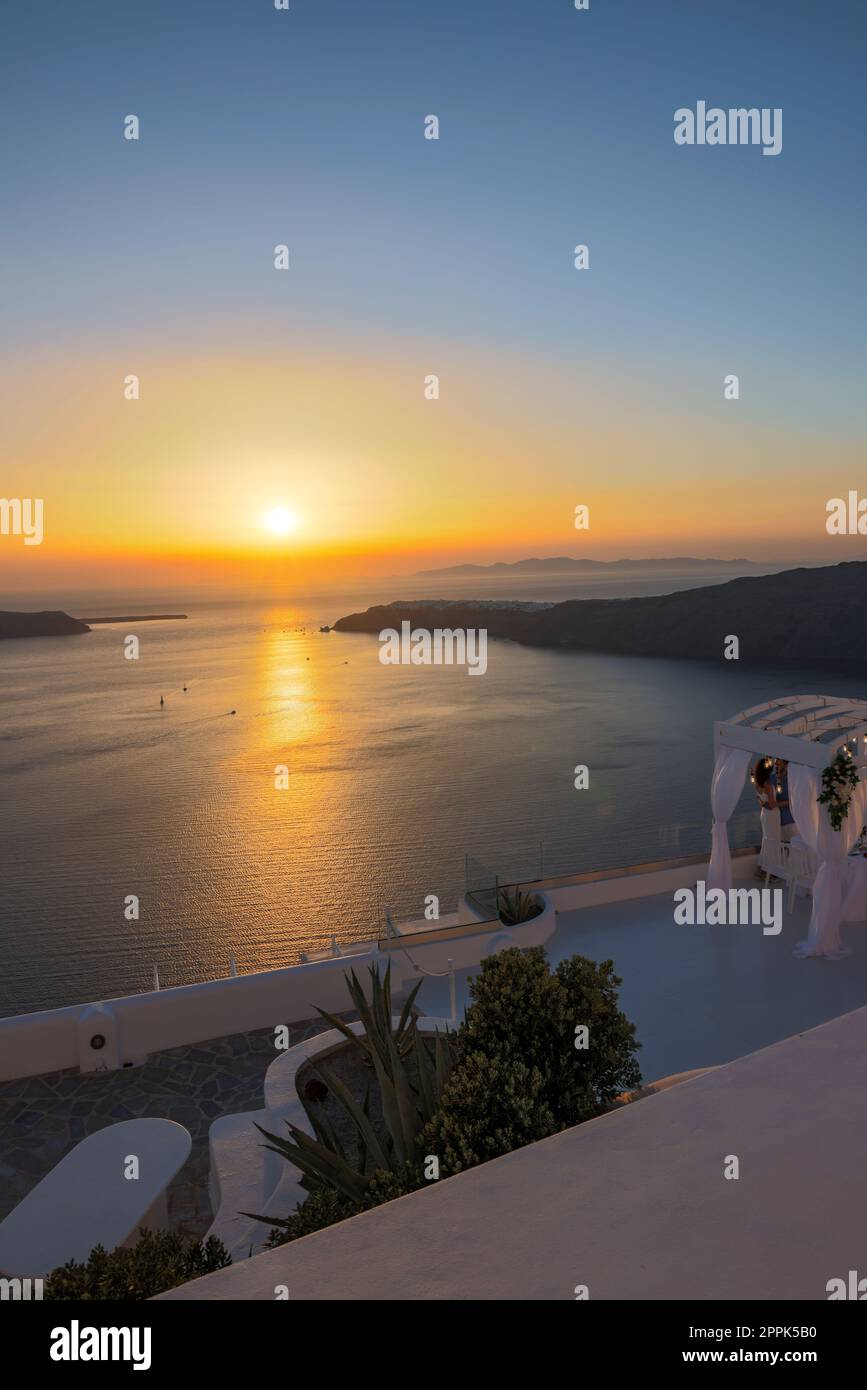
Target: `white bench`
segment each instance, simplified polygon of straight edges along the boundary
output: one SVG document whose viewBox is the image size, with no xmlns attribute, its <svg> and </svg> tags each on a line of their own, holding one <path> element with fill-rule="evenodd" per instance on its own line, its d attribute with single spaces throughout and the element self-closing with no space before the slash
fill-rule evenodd
<svg viewBox="0 0 867 1390">
<path fill-rule="evenodd" d="M 135 1240 L 142 1225 L 156 1230 L 165 1226 L 165 1190 L 189 1156 L 192 1139 L 186 1128 L 163 1118 L 138 1118 L 107 1126 L 83 1139 L 37 1184 L 0 1225 L 0 1272 L 11 1277 L 42 1277 L 72 1259 L 83 1263 L 98 1244 L 109 1251 Z M 132 1157 L 138 1160 L 138 1178 L 125 1177 Z"/>
</svg>

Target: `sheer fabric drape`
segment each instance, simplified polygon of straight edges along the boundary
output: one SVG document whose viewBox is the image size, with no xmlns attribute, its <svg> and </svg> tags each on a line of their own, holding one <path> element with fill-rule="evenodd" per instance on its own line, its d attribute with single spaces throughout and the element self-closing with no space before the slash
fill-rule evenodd
<svg viewBox="0 0 867 1390">
<path fill-rule="evenodd" d="M 832 828 L 826 807 L 818 802 L 821 786 L 821 775 L 816 769 L 790 763 L 788 770 L 790 805 L 799 833 L 820 863 L 813 886 L 812 909 L 807 940 L 795 947 L 795 954 L 803 958 L 823 956 L 835 960 L 850 952 L 841 945 L 840 926 L 846 877 L 846 858 L 856 841 L 864 823 L 867 804 L 867 782 L 862 780 L 854 790 L 847 815 L 839 831 Z"/>
<path fill-rule="evenodd" d="M 732 885 L 731 857 L 728 840 L 728 822 L 738 803 L 749 763 L 755 755 L 741 749 L 723 748 L 718 753 L 711 786 L 711 806 L 713 814 L 712 848 L 706 887 L 728 891 Z"/>
</svg>

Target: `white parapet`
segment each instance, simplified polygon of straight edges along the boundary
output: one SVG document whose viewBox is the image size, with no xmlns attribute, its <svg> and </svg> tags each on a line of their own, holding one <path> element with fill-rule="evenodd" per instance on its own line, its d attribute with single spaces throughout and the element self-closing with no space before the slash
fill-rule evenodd
<svg viewBox="0 0 867 1390">
<path fill-rule="evenodd" d="M 351 965 L 364 981 L 365 967 L 381 957 L 375 948 L 360 955 L 332 959 L 117 998 L 97 1005 L 78 1005 L 0 1019 L 0 1082 L 72 1068 L 85 1070 L 112 1069 L 140 1063 L 150 1054 L 231 1034 L 294 1023 L 315 1015 L 317 1006 L 332 1011 L 346 1008 L 345 972 Z M 93 1041 L 105 1040 L 94 1049 Z"/>
</svg>

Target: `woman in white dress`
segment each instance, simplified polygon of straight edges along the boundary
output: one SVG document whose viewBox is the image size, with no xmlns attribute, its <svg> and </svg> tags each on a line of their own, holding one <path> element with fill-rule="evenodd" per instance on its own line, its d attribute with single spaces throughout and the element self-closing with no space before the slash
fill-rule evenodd
<svg viewBox="0 0 867 1390">
<path fill-rule="evenodd" d="M 753 780 L 761 808 L 761 821 L 763 840 L 775 842 L 781 841 L 781 824 L 780 809 L 776 796 L 774 782 L 772 778 L 773 764 L 769 759 L 761 758 L 756 765 L 753 776 Z"/>
</svg>

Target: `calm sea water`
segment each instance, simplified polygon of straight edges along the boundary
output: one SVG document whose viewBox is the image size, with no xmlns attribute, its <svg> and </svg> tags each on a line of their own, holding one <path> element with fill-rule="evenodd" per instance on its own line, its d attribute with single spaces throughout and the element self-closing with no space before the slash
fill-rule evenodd
<svg viewBox="0 0 867 1390">
<path fill-rule="evenodd" d="M 231 955 L 242 971 L 294 963 L 303 947 L 369 935 L 389 903 L 398 919 L 421 915 L 425 894 L 439 894 L 443 911 L 453 908 L 469 877 L 476 882 L 495 872 L 506 879 L 618 865 L 704 849 L 708 845 L 712 723 L 760 700 L 801 690 L 864 693 L 857 679 L 805 671 L 740 672 L 734 662 L 706 665 L 548 652 L 492 641 L 484 678 L 451 668 L 384 667 L 373 635 L 319 634 L 319 625 L 376 599 L 186 605 L 188 621 L 133 624 L 142 644 L 138 662 L 122 656 L 127 626 L 96 627 L 88 636 L 0 643 L 0 830 L 2 834 L 0 1015 L 150 989 L 156 962 L 164 987 L 226 973 Z M 732 839 L 754 843 L 759 826 L 747 792 Z M 572 771 L 579 762 L 590 767 L 590 790 L 575 791 Z M 133 893 L 141 900 L 139 921 L 126 921 L 123 902 Z M 87 606 L 90 613 L 131 611 L 127 601 Z M 276 766 L 289 769 L 287 789 L 275 789 Z"/>
</svg>

